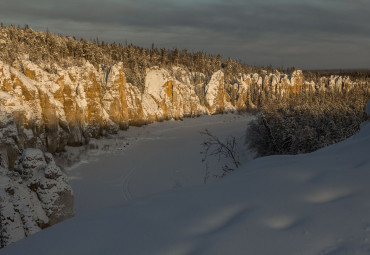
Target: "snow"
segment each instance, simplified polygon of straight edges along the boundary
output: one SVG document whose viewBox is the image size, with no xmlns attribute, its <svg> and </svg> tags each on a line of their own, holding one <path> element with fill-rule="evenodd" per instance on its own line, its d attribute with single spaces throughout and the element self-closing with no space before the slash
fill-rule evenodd
<svg viewBox="0 0 370 255">
<path fill-rule="evenodd" d="M 213 74 L 209 82 L 206 86 L 206 99 L 209 104 L 212 105 L 216 104 L 215 100 L 219 91 L 220 87 L 220 82 L 223 82 L 223 78 L 224 74 L 223 71 L 219 70 Z"/>
<path fill-rule="evenodd" d="M 370 115 L 370 101 L 369 99 L 366 105 L 366 112 L 369 117 Z"/>
<path fill-rule="evenodd" d="M 73 200 L 71 187 L 67 184 L 68 178 L 55 163 L 51 154 L 47 153 L 44 154 L 41 150 L 28 148 L 24 150 L 22 154 L 17 160 L 13 171 L 4 170 L 0 165 L 0 202 L 0 213 L 1 229 L 2 233 L 1 238 L 1 247 L 10 244 L 35 233 L 41 230 L 42 226 L 52 225 L 60 221 L 73 216 Z"/>
<path fill-rule="evenodd" d="M 184 254 L 370 254 L 370 187 L 368 183 L 370 176 L 370 122 L 364 123 L 359 133 L 345 141 L 309 154 L 294 156 L 272 156 L 244 162 L 241 168 L 222 179 L 205 185 L 194 186 L 200 170 L 193 161 L 197 161 L 200 137 L 194 134 L 205 127 L 214 128 L 217 135 L 229 135 L 220 131 L 231 128 L 229 134 L 240 132 L 249 119 L 241 117 L 232 121 L 231 115 L 224 115 L 214 121 L 210 117 L 192 119 L 182 123 L 173 121 L 151 125 L 144 128 L 129 130 L 132 139 L 139 139 L 121 155 L 110 155 L 70 170 L 70 174 L 80 175 L 80 179 L 73 179 L 76 198 L 76 217 L 49 228 L 1 250 L 2 254 Z M 167 185 L 178 179 L 185 188 L 171 188 Z M 181 174 L 169 181 L 162 178 L 174 177 L 177 169 Z M 187 177 L 194 180 L 186 183 Z M 179 158 L 172 158 L 182 152 Z M 173 150 L 173 154 L 165 155 Z"/>
<path fill-rule="evenodd" d="M 138 127 L 130 127 L 128 131 L 119 131 L 118 138 L 93 140 L 86 147 L 80 151 L 76 148 L 68 147 L 66 159 L 72 157 L 85 163 L 75 167 L 65 167 L 71 178 L 70 183 L 74 191 L 75 199 L 75 215 L 85 214 L 94 210 L 118 204 L 165 190 L 170 190 L 182 187 L 202 184 L 205 172 L 205 166 L 201 161 L 202 157 L 200 153 L 202 149 L 201 144 L 203 138 L 200 132 L 207 128 L 216 134 L 222 137 L 232 134 L 242 141 L 244 136 L 245 128 L 250 120 L 251 116 L 225 114 L 216 116 L 204 116 L 194 119 L 185 119 L 181 121 L 170 121 Z M 94 190 L 93 195 L 90 190 Z"/>
<path fill-rule="evenodd" d="M 163 86 L 168 80 L 169 77 L 170 79 L 170 76 L 168 72 L 162 69 L 151 69 L 149 70 L 148 70 L 146 75 L 145 84 L 146 93 L 153 96 L 156 100 L 161 100 L 163 96 L 164 91 Z"/>
<path fill-rule="evenodd" d="M 144 93 L 141 97 L 142 101 L 141 102 L 143 110 L 144 116 L 155 115 L 161 117 L 163 117 L 163 112 L 162 110 L 153 98 L 154 97 L 155 99 L 155 96 L 147 93 Z M 160 93 L 160 91 L 156 91 L 159 93 L 157 95 L 161 94 Z M 158 97 L 157 99 L 159 100 Z"/>
<path fill-rule="evenodd" d="M 18 99 L 7 93 L 2 91 L 0 91 L 0 104 L 5 107 L 0 108 L 2 109 L 0 110 L 9 113 L 19 112 L 23 112 L 25 111 L 25 107 L 21 105 L 21 104 Z"/>
</svg>

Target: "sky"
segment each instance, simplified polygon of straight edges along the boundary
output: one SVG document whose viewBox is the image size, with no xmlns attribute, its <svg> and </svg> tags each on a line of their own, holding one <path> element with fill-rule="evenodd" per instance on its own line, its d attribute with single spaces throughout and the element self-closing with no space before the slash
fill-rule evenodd
<svg viewBox="0 0 370 255">
<path fill-rule="evenodd" d="M 205 0 L 62 0 L 0 0 L 0 21 L 7 25 L 11 24 L 23 26 L 27 24 L 33 29 L 68 35 L 90 39 L 99 38 L 100 41 L 130 43 L 149 48 L 153 42 L 157 47 L 187 49 L 193 51 L 201 51 L 211 54 L 221 54 L 223 58 L 230 57 L 252 65 L 272 65 L 276 67 L 294 67 L 304 69 L 370 69 L 370 0 Z"/>
</svg>

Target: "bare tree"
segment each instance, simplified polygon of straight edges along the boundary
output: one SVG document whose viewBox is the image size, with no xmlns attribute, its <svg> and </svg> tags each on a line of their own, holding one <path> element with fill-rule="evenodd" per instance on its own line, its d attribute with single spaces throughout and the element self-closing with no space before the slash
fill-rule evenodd
<svg viewBox="0 0 370 255">
<path fill-rule="evenodd" d="M 213 135 L 208 129 L 204 129 L 206 130 L 200 133 L 207 137 L 202 144 L 204 150 L 200 153 L 203 154 L 202 162 L 206 162 L 206 172 L 204 182 L 206 182 L 209 177 L 209 168 L 207 160 L 209 156 L 213 156 L 217 157 L 220 163 L 221 158 L 230 159 L 232 163 L 232 167 L 225 163 L 222 167 L 222 174 L 213 176 L 220 178 L 224 177 L 227 173 L 232 171 L 239 167 L 240 165 L 239 157 L 237 151 L 237 145 L 236 138 L 232 136 L 228 138 L 224 141 L 220 140 L 217 136 Z"/>
</svg>

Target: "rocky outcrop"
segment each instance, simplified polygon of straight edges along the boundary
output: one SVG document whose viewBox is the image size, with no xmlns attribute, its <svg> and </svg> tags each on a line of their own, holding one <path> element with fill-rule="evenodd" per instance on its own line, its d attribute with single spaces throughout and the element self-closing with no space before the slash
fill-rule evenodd
<svg viewBox="0 0 370 255">
<path fill-rule="evenodd" d="M 68 184 L 67 177 L 55 164 L 53 157 L 50 153 L 44 153 L 38 149 L 26 149 L 16 161 L 14 171 L 10 171 L 0 166 L 0 246 L 2 247 L 35 233 L 46 227 L 50 226 L 63 220 L 73 216 L 73 196 L 71 188 Z"/>
<path fill-rule="evenodd" d="M 42 147 L 41 138 L 35 137 L 32 130 L 23 128 L 24 117 L 27 113 L 17 105 L 13 105 L 10 103 L 9 107 L 13 107 L 16 111 L 9 113 L 0 110 L 0 248 L 21 239 L 38 231 L 72 216 L 73 214 L 73 197 L 71 188 L 68 184 L 67 177 L 55 163 L 53 157 L 50 153 L 45 153 L 38 149 L 24 149 L 24 147 Z M 3 99 L 9 103 L 9 95 L 3 95 Z"/>
<path fill-rule="evenodd" d="M 221 112 L 250 109 L 262 104 L 267 96 L 278 100 L 291 95 L 297 95 L 301 93 L 319 91 L 323 93 L 330 91 L 346 93 L 356 86 L 360 85 L 359 82 L 353 82 L 347 77 L 340 77 L 334 76 L 323 78 L 316 84 L 311 81 L 305 81 L 301 70 L 294 71 L 291 75 L 278 73 L 240 74 L 234 80 L 233 84 L 226 83 L 224 73 L 221 69 L 213 74 L 208 81 L 198 84 L 191 83 L 194 75 L 205 78 L 203 74 L 189 72 L 174 66 L 171 71 L 157 67 L 150 68 L 146 70 L 144 89 L 140 90 L 126 81 L 123 63 L 118 63 L 106 69 L 97 69 L 88 62 L 77 66 L 63 68 L 56 65 L 46 68 L 42 64 L 38 65 L 28 60 L 26 56 L 17 61 L 17 69 L 0 62 L 0 106 L 3 113 L 13 115 L 20 138 L 16 143 L 20 152 L 24 148 L 36 148 L 53 153 L 64 149 L 65 145 L 78 146 L 84 144 L 92 137 L 96 138 L 107 133 L 115 133 L 120 129 L 126 129 L 130 125 L 139 125 L 167 119 L 180 119 L 187 116 L 196 116 L 202 114 L 213 114 Z M 8 166 L 12 169 L 14 160 L 14 156 L 10 156 Z M 8 154 L 12 154 L 9 146 L 5 146 Z"/>
<path fill-rule="evenodd" d="M 228 110 L 232 110 L 234 108 L 231 104 L 230 100 L 230 96 L 227 94 L 225 90 L 224 74 L 221 70 L 213 74 L 209 82 L 205 85 L 206 94 L 205 99 L 206 97 L 206 105 L 210 113 L 214 113 L 223 112 Z M 233 91 L 237 88 L 232 88 Z"/>
<path fill-rule="evenodd" d="M 17 126 L 15 123 L 13 114 L 0 111 L 0 166 L 7 169 L 13 170 L 14 164 L 20 153 L 22 148 L 22 137 L 18 136 L 19 132 L 17 130 L 22 128 Z"/>
<path fill-rule="evenodd" d="M 147 73 L 144 92 L 142 96 L 142 100 L 144 113 L 148 116 L 149 122 L 172 118 L 176 119 L 180 119 L 185 116 L 192 116 L 207 113 L 207 110 L 205 106 L 201 105 L 193 87 L 188 83 L 184 83 L 171 76 L 167 70 L 157 68 L 149 69 Z"/>
</svg>

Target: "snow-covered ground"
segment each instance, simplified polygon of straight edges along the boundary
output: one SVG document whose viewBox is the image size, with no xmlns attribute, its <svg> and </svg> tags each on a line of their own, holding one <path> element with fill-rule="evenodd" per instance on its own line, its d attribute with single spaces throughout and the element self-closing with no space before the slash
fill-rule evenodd
<svg viewBox="0 0 370 255">
<path fill-rule="evenodd" d="M 222 115 L 215 118 L 211 116 L 177 122 L 158 123 L 138 129 L 131 129 L 126 136 L 133 141 L 137 136 L 139 141 L 133 143 L 123 152 L 98 157 L 99 159 L 68 170 L 75 190 L 76 208 L 76 217 L 54 226 L 1 250 L 0 254 L 167 254 L 175 255 L 196 254 L 318 254 L 370 254 L 370 122 L 364 123 L 361 132 L 345 141 L 309 154 L 294 156 L 274 156 L 243 162 L 241 168 L 222 179 L 203 185 L 195 185 L 203 182 L 204 166 L 200 163 L 201 137 L 199 133 L 206 127 L 221 137 L 229 134 L 242 135 L 249 117 Z"/>
<path fill-rule="evenodd" d="M 238 139 L 240 146 L 239 150 L 243 153 L 247 152 L 244 144 L 246 128 L 252 117 L 247 115 L 224 114 L 213 116 L 202 116 L 198 118 L 188 118 L 181 121 L 169 121 L 138 127 L 130 127 L 128 131 L 123 131 L 111 139 L 94 140 L 92 143 L 96 149 L 86 150 L 82 148 L 67 148 L 80 157 L 84 163 L 65 169 L 70 177 L 70 183 L 74 191 L 75 201 L 75 215 L 90 213 L 95 210 L 118 204 L 165 190 L 170 190 L 187 186 L 202 184 L 204 179 L 206 168 L 201 155 L 202 148 L 201 144 L 205 137 L 201 134 L 206 128 L 221 138 L 225 138 L 233 135 Z M 212 164 L 215 168 L 211 174 L 218 174 L 217 164 Z M 244 160 L 250 159 L 251 155 L 243 155 Z M 84 154 L 78 154 L 77 150 L 82 150 Z M 210 178 L 209 182 L 215 181 L 215 178 Z M 217 161 L 217 159 L 208 158 L 212 161 Z"/>
</svg>

